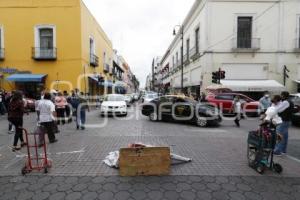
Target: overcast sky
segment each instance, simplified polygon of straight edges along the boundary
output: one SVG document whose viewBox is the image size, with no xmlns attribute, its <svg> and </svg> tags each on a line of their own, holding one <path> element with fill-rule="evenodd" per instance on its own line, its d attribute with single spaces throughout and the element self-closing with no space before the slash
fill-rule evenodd
<svg viewBox="0 0 300 200">
<path fill-rule="evenodd" d="M 151 65 L 153 57 L 163 55 L 171 42 L 173 38 L 172 33 L 173 28 L 176 24 L 180 24 L 184 19 L 195 0 L 83 0 L 98 21 L 113 43 L 113 47 L 120 52 L 129 64 L 134 74 L 136 74 L 141 84 L 141 87 L 144 87 L 147 74 L 151 72 Z"/>
</svg>

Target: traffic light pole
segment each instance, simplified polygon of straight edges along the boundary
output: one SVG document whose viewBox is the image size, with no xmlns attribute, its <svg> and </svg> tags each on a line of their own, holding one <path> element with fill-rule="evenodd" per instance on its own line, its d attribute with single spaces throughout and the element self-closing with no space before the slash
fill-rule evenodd
<svg viewBox="0 0 300 200">
<path fill-rule="evenodd" d="M 290 72 L 287 68 L 285 64 L 284 67 L 283 72 L 284 70 L 283 75 L 283 83 L 285 87 L 286 85 L 286 79 L 289 78 L 289 74 L 288 76 L 287 72 Z"/>
</svg>

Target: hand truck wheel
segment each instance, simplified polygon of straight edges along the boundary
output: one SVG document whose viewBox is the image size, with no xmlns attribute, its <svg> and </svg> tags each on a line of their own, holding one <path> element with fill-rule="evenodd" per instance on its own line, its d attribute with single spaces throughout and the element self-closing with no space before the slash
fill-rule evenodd
<svg viewBox="0 0 300 200">
<path fill-rule="evenodd" d="M 26 166 L 22 168 L 21 171 L 22 175 L 25 176 L 28 172 L 27 168 L 26 167 Z"/>
<path fill-rule="evenodd" d="M 47 174 L 48 172 L 48 168 L 46 166 L 44 169 L 44 173 Z"/>
<path fill-rule="evenodd" d="M 265 168 L 264 164 L 258 164 L 256 167 L 256 171 L 261 174 L 263 174 L 265 170 Z"/>
<path fill-rule="evenodd" d="M 283 170 L 282 166 L 280 164 L 276 163 L 274 163 L 273 166 L 274 171 L 280 174 Z"/>
</svg>

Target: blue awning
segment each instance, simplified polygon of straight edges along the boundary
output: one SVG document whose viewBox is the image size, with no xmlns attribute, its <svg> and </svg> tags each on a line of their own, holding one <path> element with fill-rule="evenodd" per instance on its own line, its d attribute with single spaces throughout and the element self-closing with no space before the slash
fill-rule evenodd
<svg viewBox="0 0 300 200">
<path fill-rule="evenodd" d="M 6 78 L 8 81 L 17 82 L 42 82 L 44 77 L 48 76 L 44 74 L 14 74 Z"/>
<path fill-rule="evenodd" d="M 99 86 L 109 87 L 113 87 L 113 85 L 112 81 L 105 80 L 104 82 L 100 83 L 98 83 L 98 78 L 91 76 L 89 76 L 89 78 L 96 82 L 96 84 L 97 82 Z"/>
<path fill-rule="evenodd" d="M 101 83 L 98 84 L 101 86 L 109 87 L 113 87 L 113 83 L 110 81 L 105 81 Z"/>
</svg>

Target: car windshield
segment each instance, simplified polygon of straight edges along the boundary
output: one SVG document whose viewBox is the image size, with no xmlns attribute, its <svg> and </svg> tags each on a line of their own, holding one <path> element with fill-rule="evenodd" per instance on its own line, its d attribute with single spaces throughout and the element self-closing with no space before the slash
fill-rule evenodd
<svg viewBox="0 0 300 200">
<path fill-rule="evenodd" d="M 158 97 L 158 95 L 156 94 L 148 94 L 147 93 L 146 98 L 153 99 Z"/>
<path fill-rule="evenodd" d="M 109 95 L 105 97 L 104 101 L 124 101 L 125 99 L 126 98 L 122 95 Z"/>
<path fill-rule="evenodd" d="M 193 99 L 189 98 L 185 98 L 185 101 L 189 103 L 193 103 L 194 104 L 198 102 Z"/>
</svg>

